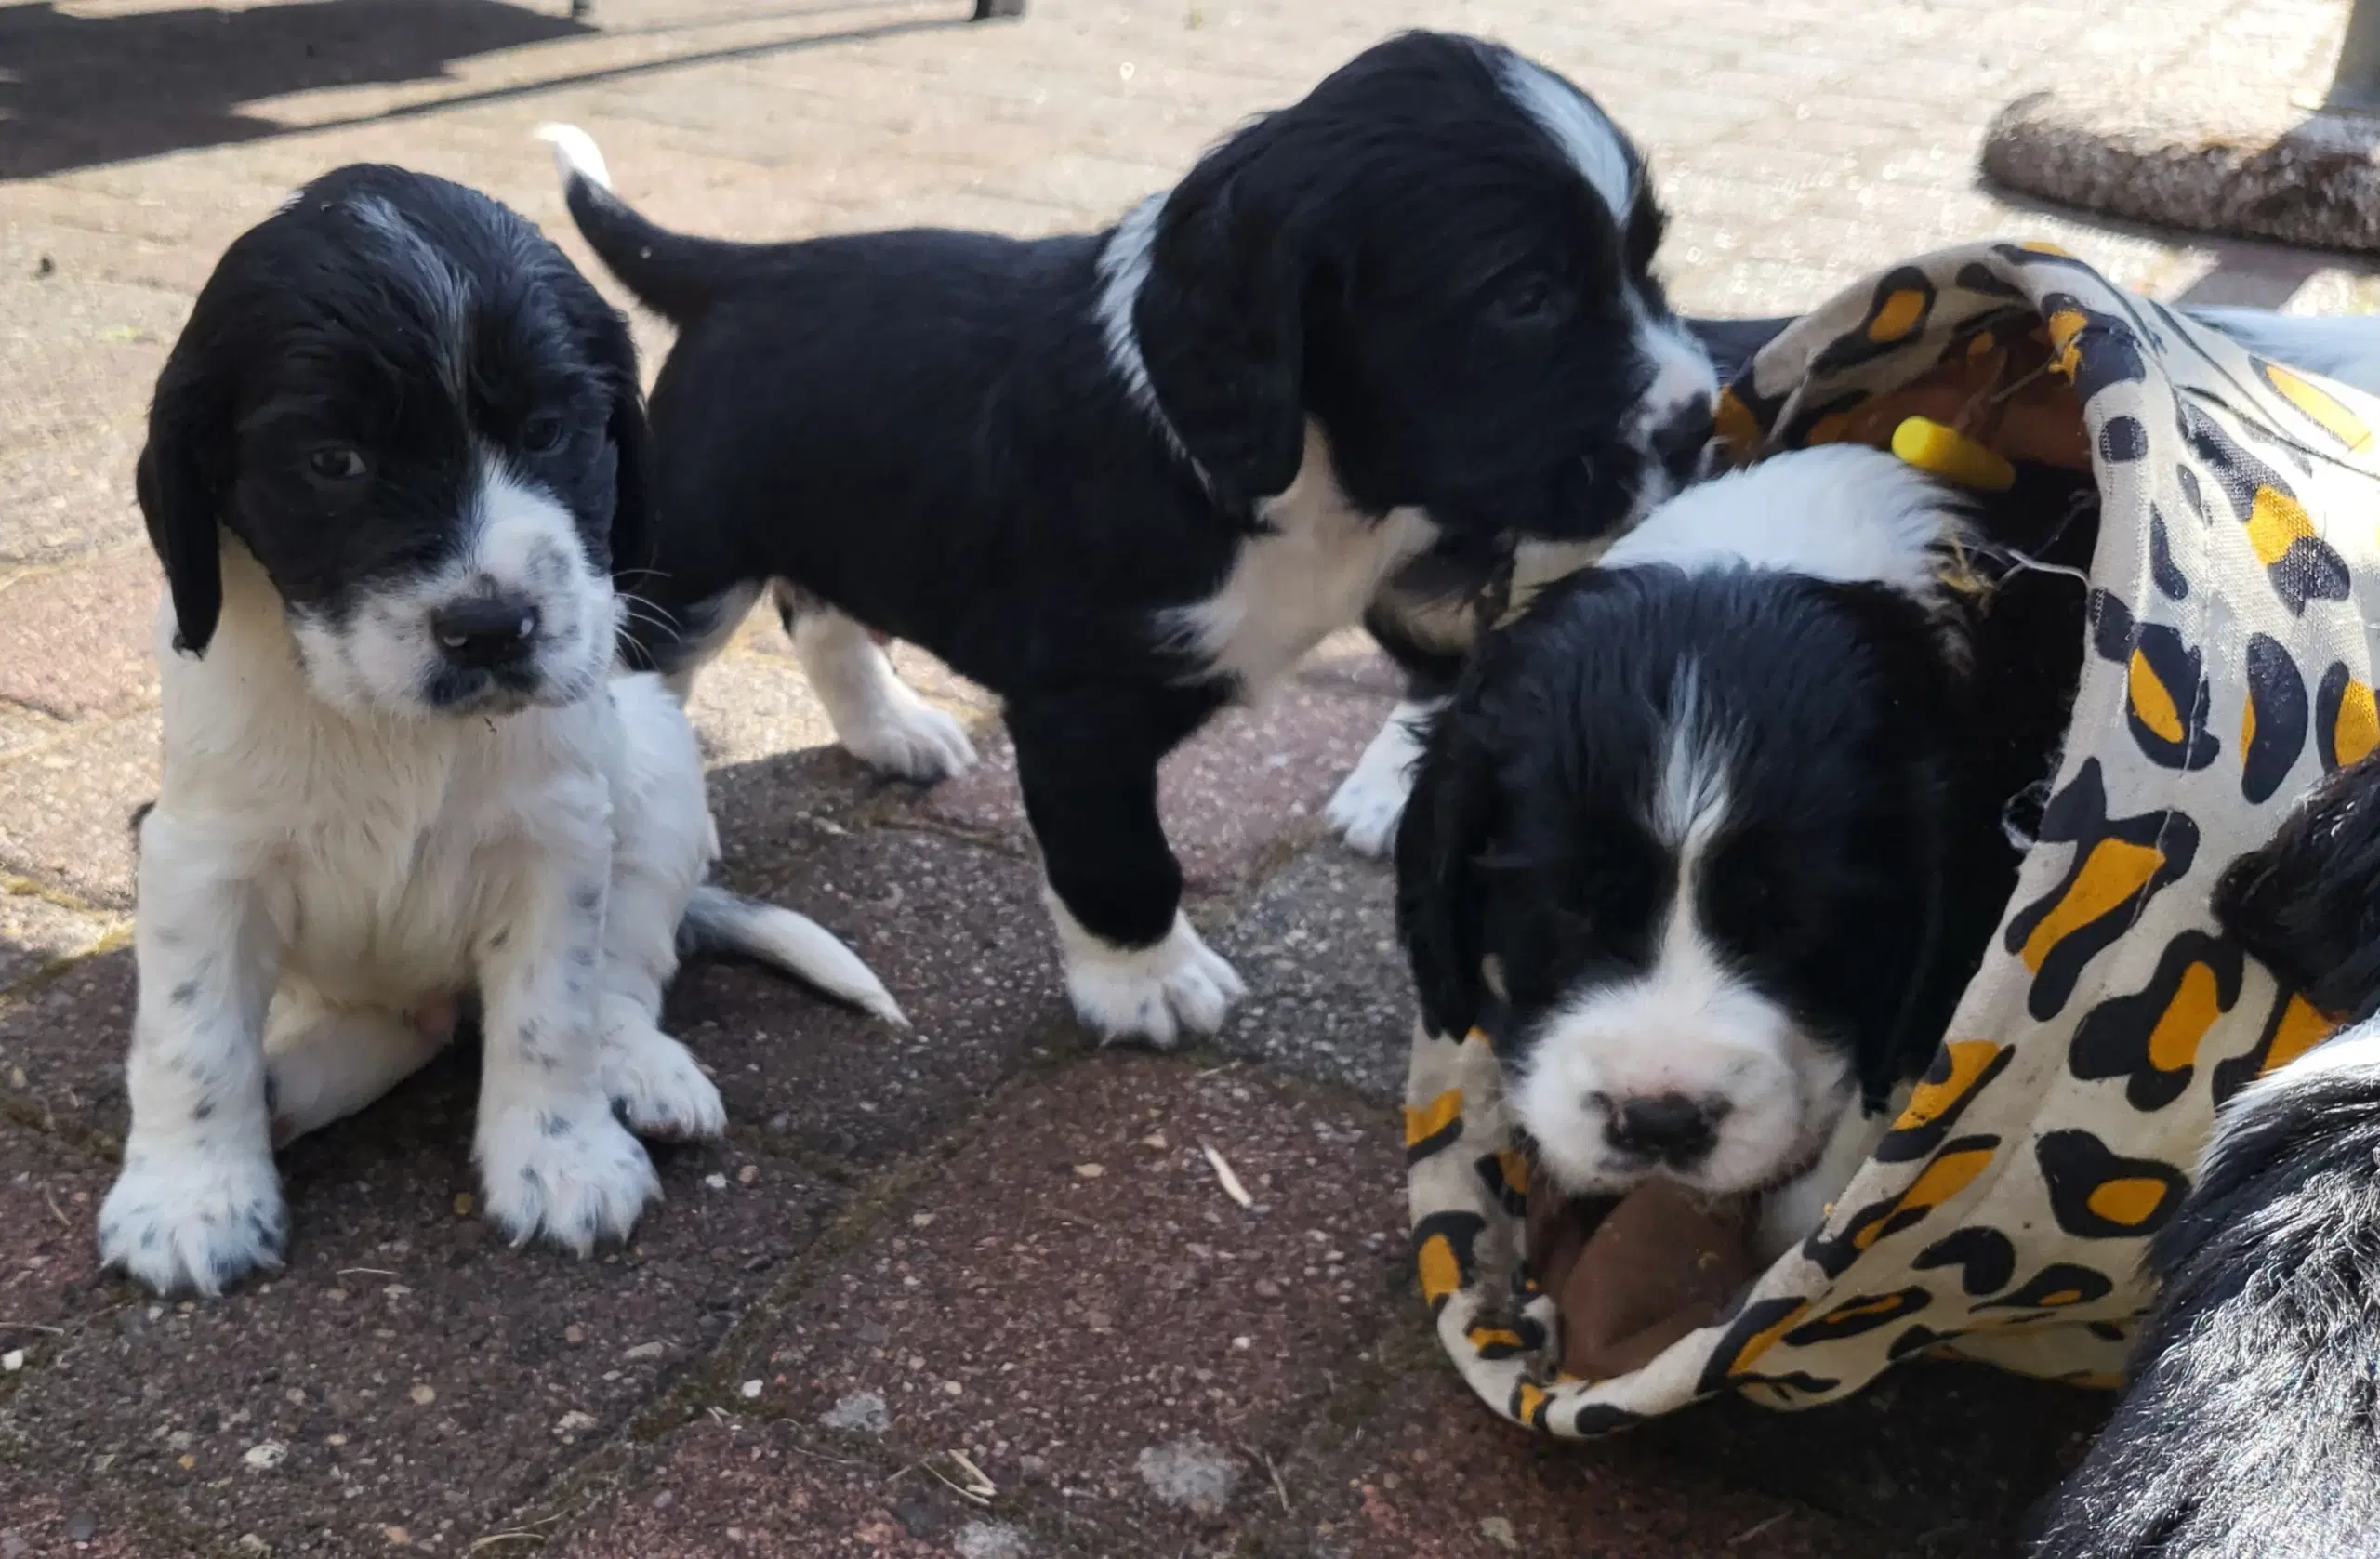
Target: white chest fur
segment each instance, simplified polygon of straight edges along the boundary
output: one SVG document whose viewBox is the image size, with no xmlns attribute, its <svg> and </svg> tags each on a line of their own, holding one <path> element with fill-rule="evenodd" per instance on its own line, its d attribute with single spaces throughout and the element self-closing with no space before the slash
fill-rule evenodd
<svg viewBox="0 0 2380 1559">
<path fill-rule="evenodd" d="M 1166 641 L 1191 649 L 1213 672 L 1236 679 L 1244 695 L 1254 696 L 1289 669 L 1327 635 L 1355 624 L 1391 574 L 1432 545 L 1437 530 L 1421 510 L 1399 508 L 1382 517 L 1365 513 L 1353 506 L 1338 483 L 1326 440 L 1317 426 L 1308 423 L 1303 463 L 1289 488 L 1260 506 L 1269 531 L 1243 541 L 1222 588 L 1203 601 L 1162 614 L 1158 627 Z"/>
</svg>

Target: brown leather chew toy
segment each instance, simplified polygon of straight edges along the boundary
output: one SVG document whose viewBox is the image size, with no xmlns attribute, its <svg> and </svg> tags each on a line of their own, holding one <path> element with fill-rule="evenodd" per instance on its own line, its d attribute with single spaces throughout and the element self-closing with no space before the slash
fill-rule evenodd
<svg viewBox="0 0 2380 1559">
<path fill-rule="evenodd" d="M 1563 1201 L 1546 1190 L 1543 1176 L 1533 1177 L 1527 1210 L 1531 1275 L 1554 1300 L 1560 1319 L 1562 1372 L 1580 1379 L 1600 1380 L 1638 1369 L 1686 1333 L 1714 1323 L 1757 1274 L 1751 1249 L 1752 1199 L 1739 1196 L 1708 1203 L 1665 1180 L 1651 1180 L 1619 1200 Z"/>
</svg>

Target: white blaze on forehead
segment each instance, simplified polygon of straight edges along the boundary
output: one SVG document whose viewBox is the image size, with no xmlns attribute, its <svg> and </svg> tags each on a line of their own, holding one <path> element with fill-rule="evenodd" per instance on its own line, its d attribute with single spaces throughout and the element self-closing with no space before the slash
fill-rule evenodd
<svg viewBox="0 0 2380 1559">
<path fill-rule="evenodd" d="M 1690 660 L 1681 662 L 1673 684 L 1668 732 L 1653 795 L 1651 822 L 1657 839 L 1678 855 L 1680 898 L 1690 894 L 1697 866 L 1711 837 L 1724 821 L 1727 803 L 1726 758 L 1719 748 L 1717 735 L 1704 718 L 1699 696 L 1698 669 Z"/>
<path fill-rule="evenodd" d="M 367 194 L 349 201 L 349 210 L 389 243 L 388 261 L 411 276 L 437 315 L 441 366 L 450 378 L 460 379 L 465 347 L 464 330 L 469 302 L 469 284 L 448 258 L 384 197 Z"/>
<path fill-rule="evenodd" d="M 1501 71 L 1502 90 L 1555 141 L 1618 221 L 1624 220 L 1633 202 L 1635 184 L 1635 158 L 1624 136 L 1589 98 L 1552 73 L 1517 56 L 1509 56 Z"/>
<path fill-rule="evenodd" d="M 1651 965 L 1633 977 L 1587 977 L 1542 1019 L 1511 1095 L 1519 1120 L 1537 1141 L 1550 1179 L 1574 1192 L 1617 1192 L 1658 1171 L 1608 1140 L 1612 1113 L 1630 1101 L 1679 1093 L 1717 1111 L 1709 1154 L 1686 1169 L 1659 1170 L 1706 1191 L 1742 1191 L 1768 1184 L 1792 1172 L 1815 1154 L 1848 1096 L 1848 1056 L 1812 1038 L 1760 984 L 1732 969 L 1702 921 L 1700 879 L 1731 802 L 1725 733 L 1709 716 L 1695 667 L 1681 666 L 1657 744 L 1646 822 L 1660 845 L 1668 892 L 1658 916 Z"/>
</svg>

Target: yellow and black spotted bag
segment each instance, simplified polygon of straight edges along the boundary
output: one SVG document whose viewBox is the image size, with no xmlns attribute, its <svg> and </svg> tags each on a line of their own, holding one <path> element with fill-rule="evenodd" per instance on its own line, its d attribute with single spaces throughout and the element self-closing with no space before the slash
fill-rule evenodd
<svg viewBox="0 0 2380 1559">
<path fill-rule="evenodd" d="M 1484 1039 L 1416 1034 L 1407 1090 L 1410 1215 L 1419 1275 L 1442 1342 L 1478 1394 L 1506 1417 L 1565 1436 L 1596 1433 L 1731 1389 L 1778 1407 L 1844 1397 L 1911 1355 L 1955 1354 L 2071 1381 L 2115 1383 L 2145 1292 L 2146 1241 L 2176 1209 L 2221 1103 L 2325 1037 L 2326 1023 L 2219 933 L 2207 908 L 2211 886 L 2233 858 L 2265 841 L 2313 780 L 2380 744 L 2367 625 L 2380 575 L 2380 403 L 2269 362 L 2044 246 L 1997 244 L 1950 249 L 1894 269 L 1796 322 L 1760 351 L 1722 400 L 1721 431 L 1748 453 L 1770 453 L 1826 439 L 1829 422 L 1937 368 L 1989 331 L 2045 333 L 2050 365 L 2080 400 L 2102 512 L 2090 573 L 2091 627 L 2069 732 L 2041 825 L 1994 940 L 1922 1085 L 1817 1233 L 1757 1278 L 1734 1309 L 1625 1375 L 1593 1381 L 1560 1376 L 1554 1301 L 1524 1272 L 1524 1163 L 1508 1140 L 1498 1064 Z"/>
</svg>

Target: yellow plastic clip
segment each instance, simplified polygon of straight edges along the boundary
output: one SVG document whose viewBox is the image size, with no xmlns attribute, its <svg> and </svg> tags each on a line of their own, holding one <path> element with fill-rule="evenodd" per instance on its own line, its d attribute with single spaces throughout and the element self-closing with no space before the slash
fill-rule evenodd
<svg viewBox="0 0 2380 1559">
<path fill-rule="evenodd" d="M 1911 416 L 1897 424 L 1891 442 L 1892 453 L 1912 466 L 1963 485 L 1994 491 L 2005 490 L 2014 484 L 2016 473 L 2009 460 L 1953 429 L 1922 416 Z"/>
</svg>

